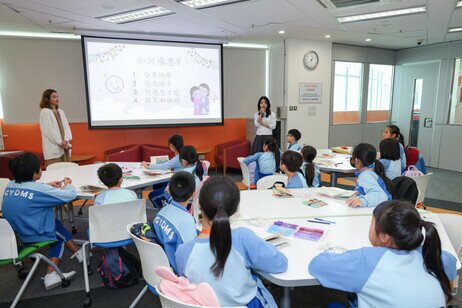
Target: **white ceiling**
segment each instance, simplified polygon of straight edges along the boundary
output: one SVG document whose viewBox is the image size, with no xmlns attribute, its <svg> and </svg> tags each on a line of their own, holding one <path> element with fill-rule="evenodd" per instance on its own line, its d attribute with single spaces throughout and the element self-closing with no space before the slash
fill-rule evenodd
<svg viewBox="0 0 462 308">
<path fill-rule="evenodd" d="M 316 0 L 256 0 L 199 10 L 195 10 L 171 0 L 6 0 L 0 0 L 0 31 L 57 32 L 70 32 L 91 30 L 98 31 L 125 32 L 147 34 L 212 38 L 218 38 L 234 42 L 270 44 L 286 38 L 317 40 L 329 40 L 333 42 L 398 49 L 416 46 L 417 40 L 423 40 L 423 45 L 458 40 L 462 40 L 462 33 L 448 33 L 448 27 L 462 27 L 462 8 L 456 9 L 456 0 L 380 0 L 378 4 L 359 6 L 343 9 L 325 8 Z M 175 14 L 122 25 L 114 24 L 97 19 L 98 17 L 137 9 L 154 5 L 158 5 L 176 12 Z M 427 13 L 344 24 L 339 23 L 334 17 L 411 7 L 426 5 Z M 279 30 L 285 30 L 285 35 L 277 34 Z M 331 34 L 331 39 L 324 38 L 325 34 Z M 366 43 L 365 38 L 372 38 L 371 42 Z"/>
</svg>

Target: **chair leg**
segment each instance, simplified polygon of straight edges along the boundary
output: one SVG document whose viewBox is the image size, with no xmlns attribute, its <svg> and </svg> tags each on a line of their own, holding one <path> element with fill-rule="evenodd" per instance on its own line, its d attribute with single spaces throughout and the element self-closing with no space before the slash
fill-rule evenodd
<svg viewBox="0 0 462 308">
<path fill-rule="evenodd" d="M 135 299 L 129 307 L 130 308 L 135 308 L 135 307 L 144 295 L 146 292 L 148 288 L 148 286 L 146 285 Z"/>
<path fill-rule="evenodd" d="M 36 256 L 35 261 L 30 271 L 20 289 L 10 307 L 10 308 L 14 308 L 17 304 L 19 300 L 26 288 L 36 269 L 40 261 L 40 258 Z"/>
<path fill-rule="evenodd" d="M 90 243 L 87 241 L 82 245 L 83 259 L 83 265 L 84 277 L 85 289 L 86 297 L 84 300 L 84 306 L 87 307 L 91 306 L 92 303 L 90 295 L 90 291 L 88 274 L 87 261 L 86 250 L 86 246 Z"/>
</svg>

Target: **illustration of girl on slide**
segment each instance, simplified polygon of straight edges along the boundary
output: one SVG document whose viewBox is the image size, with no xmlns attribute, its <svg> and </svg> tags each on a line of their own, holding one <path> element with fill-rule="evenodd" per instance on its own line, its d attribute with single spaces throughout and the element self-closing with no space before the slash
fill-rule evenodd
<svg viewBox="0 0 462 308">
<path fill-rule="evenodd" d="M 209 87 L 206 83 L 202 83 L 199 87 L 195 86 L 194 86 L 190 89 L 191 101 L 193 102 L 194 106 L 194 115 L 208 115 L 209 113 L 209 100 L 208 95 L 209 97 L 210 91 Z"/>
</svg>

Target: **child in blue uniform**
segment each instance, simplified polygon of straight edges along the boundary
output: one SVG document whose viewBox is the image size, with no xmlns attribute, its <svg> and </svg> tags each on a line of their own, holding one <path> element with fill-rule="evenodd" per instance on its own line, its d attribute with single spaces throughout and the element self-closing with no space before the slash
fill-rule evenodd
<svg viewBox="0 0 462 308">
<path fill-rule="evenodd" d="M 77 259 L 82 262 L 83 254 L 75 244 L 69 231 L 65 229 L 61 222 L 55 219 L 54 207 L 68 203 L 76 198 L 76 190 L 71 184 L 71 179 L 65 177 L 63 181 L 54 181 L 46 184 L 35 181 L 40 180 L 42 173 L 39 158 L 34 153 L 25 153 L 9 161 L 9 168 L 14 176 L 15 180 L 8 183 L 3 196 L 2 214 L 20 238 L 23 243 L 28 244 L 52 240 L 57 241 L 50 248 L 48 257 L 54 264 L 59 265 L 65 247 L 69 248 Z M 44 281 L 45 289 L 49 290 L 61 284 L 61 279 L 51 266 L 48 266 Z M 75 271 L 62 274 L 69 280 L 74 277 Z"/>
<path fill-rule="evenodd" d="M 383 139 L 380 143 L 379 147 L 380 153 L 380 162 L 384 165 L 385 171 L 386 176 L 391 180 L 401 175 L 401 171 L 400 150 L 399 143 L 396 139 L 390 138 L 386 138 L 388 139 Z"/>
<path fill-rule="evenodd" d="M 215 176 L 205 181 L 199 196 L 199 202 L 203 218 L 202 230 L 197 238 L 178 247 L 176 254 L 177 265 L 179 274 L 185 276 L 193 283 L 207 282 L 213 289 L 223 307 L 239 306 L 256 307 L 276 307 L 273 299 L 252 269 L 272 273 L 279 273 L 287 270 L 287 258 L 273 246 L 257 236 L 247 228 L 239 228 L 231 230 L 230 226 L 229 217 L 237 211 L 240 198 L 239 191 L 235 183 L 228 178 L 220 176 Z"/>
<path fill-rule="evenodd" d="M 280 152 L 275 139 L 271 137 L 266 139 L 263 146 L 263 152 L 258 152 L 245 158 L 243 161 L 247 166 L 253 162 L 257 162 L 256 163 L 254 178 L 254 183 L 256 183 L 260 178 L 271 175 L 278 170 L 280 162 Z"/>
<path fill-rule="evenodd" d="M 291 129 L 288 131 L 287 138 L 287 142 L 288 142 L 287 146 L 287 150 L 297 151 L 301 151 L 302 147 L 302 145 L 298 143 L 299 139 L 301 138 L 301 134 L 299 130 L 295 129 Z"/>
<path fill-rule="evenodd" d="M 308 187 L 320 187 L 321 184 L 320 171 L 319 167 L 313 162 L 317 155 L 317 151 L 314 147 L 307 145 L 302 148 L 301 153 L 304 160 L 301 169 L 302 173 L 304 176 Z"/>
<path fill-rule="evenodd" d="M 181 135 L 172 135 L 168 141 L 168 145 L 171 151 L 175 153 L 174 157 L 167 162 L 159 164 L 152 164 L 142 161 L 142 167 L 153 170 L 167 170 L 172 169 L 177 172 L 183 168 L 180 161 L 179 157 L 179 153 L 183 146 L 183 139 Z M 165 184 L 163 187 L 165 188 Z"/>
<path fill-rule="evenodd" d="M 108 190 L 105 191 L 96 196 L 94 204 L 98 205 L 130 201 L 137 200 L 138 198 L 135 192 L 121 187 L 123 180 L 122 169 L 117 164 L 113 163 L 109 163 L 100 167 L 97 172 L 98 176 L 102 183 L 108 187 Z"/>
<path fill-rule="evenodd" d="M 406 157 L 405 148 L 404 137 L 400 132 L 400 128 L 395 125 L 388 125 L 385 129 L 382 135 L 382 139 L 392 138 L 396 139 L 399 143 L 400 151 L 401 171 L 403 173 L 406 168 Z"/>
<path fill-rule="evenodd" d="M 454 279 L 457 275 L 456 265 L 457 259 L 441 249 L 441 242 L 436 229 L 433 223 L 422 220 L 417 210 L 406 202 L 394 200 L 381 203 L 375 208 L 369 232 L 370 243 L 375 247 L 367 247 L 346 252 L 340 254 L 324 252 L 315 257 L 311 262 L 308 270 L 323 286 L 344 291 L 357 293 L 358 307 L 445 307 L 452 298 L 449 280 Z"/>
<path fill-rule="evenodd" d="M 393 188 L 393 184 L 389 178 L 385 174 L 384 166 L 380 161 L 376 159 L 377 155 L 375 147 L 366 143 L 361 143 L 354 148 L 351 159 L 352 164 L 358 171 L 354 174 L 358 176 L 355 189 L 356 195 L 349 198 L 346 203 L 352 207 L 372 207 L 376 206 L 382 202 L 392 199 Z"/>
<path fill-rule="evenodd" d="M 154 228 L 160 243 L 162 245 L 171 265 L 175 272 L 178 272 L 176 264 L 175 255 L 178 246 L 183 243 L 194 239 L 197 235 L 196 227 L 194 218 L 188 213 L 187 208 L 189 200 L 195 193 L 196 186 L 194 177 L 190 172 L 180 171 L 174 174 L 170 180 L 169 185 L 169 191 L 173 200 L 159 211 L 155 217 L 153 223 Z"/>
<path fill-rule="evenodd" d="M 280 169 L 286 174 L 288 178 L 288 182 L 285 188 L 306 188 L 308 187 L 305 179 L 302 174 L 298 172 L 303 163 L 303 159 L 301 154 L 294 151 L 288 150 L 283 153 L 281 158 Z"/>
</svg>

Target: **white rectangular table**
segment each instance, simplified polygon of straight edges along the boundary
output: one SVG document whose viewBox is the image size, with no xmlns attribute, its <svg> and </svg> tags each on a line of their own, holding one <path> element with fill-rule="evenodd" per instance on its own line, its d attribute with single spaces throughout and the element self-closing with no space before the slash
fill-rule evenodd
<svg viewBox="0 0 462 308">
<path fill-rule="evenodd" d="M 308 265 L 315 256 L 320 253 L 323 246 L 330 244 L 351 250 L 363 247 L 371 246 L 368 236 L 369 228 L 372 217 L 373 208 L 351 208 L 345 205 L 345 201 L 320 196 L 315 189 L 298 189 L 293 191 L 301 195 L 305 194 L 326 200 L 329 205 L 316 209 L 302 204 L 303 197 L 281 199 L 272 196 L 272 190 L 248 191 L 241 191 L 241 199 L 239 213 L 232 217 L 232 228 L 244 226 L 253 230 L 262 237 L 270 234 L 265 231 L 274 221 L 278 220 L 303 226 L 326 230 L 327 232 L 320 242 L 316 242 L 290 237 L 286 237 L 288 244 L 279 248 L 289 260 L 287 271 L 279 274 L 259 273 L 264 277 L 275 284 L 283 287 L 283 291 L 280 306 L 285 308 L 290 306 L 290 287 L 319 285 L 318 281 L 308 273 Z M 457 256 L 441 223 L 437 214 L 418 209 L 423 219 L 431 221 L 435 223 L 442 242 L 442 248 L 453 255 Z M 322 217 L 337 223 L 328 225 L 307 222 L 307 218 Z M 457 270 L 462 266 L 458 260 Z"/>
<path fill-rule="evenodd" d="M 322 172 L 330 174 L 331 178 L 330 183 L 333 188 L 337 185 L 337 180 L 339 177 L 354 176 L 355 168 L 351 166 L 350 161 L 351 155 L 346 154 L 332 153 L 324 154 L 317 157 L 314 161 L 319 167 Z"/>
</svg>

